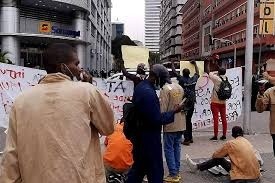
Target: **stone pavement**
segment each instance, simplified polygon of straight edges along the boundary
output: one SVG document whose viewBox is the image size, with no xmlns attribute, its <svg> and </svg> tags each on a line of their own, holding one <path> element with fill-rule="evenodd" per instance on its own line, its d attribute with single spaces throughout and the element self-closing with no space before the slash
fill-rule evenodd
<svg viewBox="0 0 275 183">
<path fill-rule="evenodd" d="M 203 159 L 209 158 L 215 150 L 222 146 L 223 142 L 224 141 L 212 142 L 208 140 L 213 134 L 213 127 L 197 131 L 194 132 L 194 143 L 190 146 L 182 146 L 182 152 L 181 157 L 182 163 L 181 170 L 181 174 L 183 178 L 181 182 L 190 183 L 221 183 L 228 182 L 228 177 L 224 176 L 215 176 L 206 171 L 204 172 L 191 173 L 188 168 L 185 161 L 185 153 L 189 154 L 191 158 L 198 162 Z M 264 162 L 264 170 L 262 180 L 263 183 L 275 183 L 275 159 L 272 152 L 272 139 L 269 133 L 269 113 L 267 112 L 260 114 L 252 111 L 251 126 L 254 133 L 245 137 L 253 144 L 255 148 L 259 150 L 262 155 Z M 242 116 L 237 122 L 228 124 L 228 139 L 232 139 L 231 134 L 231 128 L 236 125 L 242 126 Z M 4 147 L 5 139 L 4 131 L 0 128 L 0 151 Z M 166 162 L 164 162 L 166 169 L 166 175 L 167 171 Z M 222 129 L 220 125 L 219 129 Z"/>
</svg>

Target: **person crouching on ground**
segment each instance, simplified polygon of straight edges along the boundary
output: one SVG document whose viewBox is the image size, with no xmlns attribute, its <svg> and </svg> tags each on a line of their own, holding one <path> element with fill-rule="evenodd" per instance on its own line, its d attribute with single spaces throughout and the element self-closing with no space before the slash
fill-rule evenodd
<svg viewBox="0 0 275 183">
<path fill-rule="evenodd" d="M 193 172 L 198 170 L 203 171 L 219 165 L 223 167 L 226 171 L 230 172 L 230 178 L 232 183 L 243 183 L 248 181 L 251 182 L 255 182 L 259 181 L 260 175 L 260 165 L 256 156 L 254 149 L 252 145 L 248 140 L 243 137 L 243 130 L 240 126 L 236 126 L 232 128 L 232 135 L 235 139 L 229 141 L 224 144 L 223 147 L 215 152 L 210 160 L 199 164 L 194 163 L 187 154 L 186 157 L 187 164 Z M 230 159 L 231 163 L 224 158 L 228 156 Z"/>
<path fill-rule="evenodd" d="M 110 135 L 105 138 L 105 143 L 104 143 L 106 147 L 103 158 L 106 174 L 107 180 L 110 175 L 115 174 L 121 174 L 126 176 L 133 163 L 133 159 L 132 152 L 133 146 L 131 142 L 126 138 L 123 132 L 124 119 L 122 118 L 120 122 L 121 123 L 116 124 L 114 133 Z"/>
</svg>

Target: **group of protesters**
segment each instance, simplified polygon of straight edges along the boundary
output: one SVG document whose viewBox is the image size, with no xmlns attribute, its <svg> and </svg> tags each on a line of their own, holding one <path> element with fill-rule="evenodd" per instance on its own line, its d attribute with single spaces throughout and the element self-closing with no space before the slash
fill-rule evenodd
<svg viewBox="0 0 275 183">
<path fill-rule="evenodd" d="M 122 175 L 127 183 L 141 183 L 146 175 L 149 183 L 174 182 L 181 182 L 180 167 L 181 144 L 190 145 L 193 141 L 191 120 L 196 100 L 195 93 L 195 86 L 199 76 L 198 68 L 195 62 L 190 62 L 195 66 L 196 74 L 191 77 L 189 69 L 184 69 L 182 75 L 177 75 L 178 82 L 172 82 L 168 70 L 162 65 L 156 64 L 151 67 L 147 77 L 145 64 L 139 64 L 135 75 L 127 73 L 126 69 L 122 67 L 123 74 L 134 82 L 134 90 L 132 102 L 140 115 L 141 127 L 136 129 L 135 139 L 128 140 L 123 133 L 123 125 L 128 122 L 123 118 L 118 124 L 114 124 L 114 117 L 112 109 L 107 100 L 91 82 L 91 76 L 80 68 L 76 52 L 69 44 L 57 43 L 49 46 L 44 55 L 43 63 L 48 74 L 40 80 L 39 84 L 25 91 L 15 100 L 10 112 L 9 125 L 5 149 L 0 168 L 0 183 L 7 183 L 25 182 L 30 183 L 46 182 L 53 183 L 67 182 L 78 183 L 103 183 L 116 173 Z M 220 164 L 225 170 L 230 171 L 231 182 L 257 182 L 260 177 L 260 166 L 251 143 L 243 137 L 243 131 L 241 127 L 235 126 L 232 130 L 233 140 L 228 141 L 218 150 L 214 153 L 212 159 L 200 164 L 193 162 L 187 154 L 186 158 L 188 165 L 192 171 L 205 170 Z M 220 113 L 223 126 L 223 133 L 219 140 L 226 140 L 227 125 L 226 118 L 226 100 L 221 100 L 217 93 L 222 82 L 227 79 L 226 74 L 226 69 L 221 68 L 216 72 L 209 72 L 209 64 L 206 70 L 214 84 L 211 100 L 211 107 L 214 123 L 214 136 L 209 140 L 218 140 L 218 126 Z M 260 91 L 257 100 L 257 108 L 260 113 L 271 103 L 275 100 L 273 88 L 266 91 Z M 106 148 L 102 157 L 99 135 L 106 136 L 105 142 Z M 163 149 L 169 172 L 164 178 L 163 157 Z M 273 109 L 271 106 L 271 133 L 274 134 Z M 159 98 L 156 93 L 157 88 L 161 89 Z M 226 160 L 227 155 L 231 161 Z M 83 82 L 73 82 L 78 80 Z"/>
</svg>

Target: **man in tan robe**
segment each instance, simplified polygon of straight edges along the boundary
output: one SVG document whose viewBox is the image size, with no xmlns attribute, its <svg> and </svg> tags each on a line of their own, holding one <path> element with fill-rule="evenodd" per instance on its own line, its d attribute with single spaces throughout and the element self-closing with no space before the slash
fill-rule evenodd
<svg viewBox="0 0 275 183">
<path fill-rule="evenodd" d="M 72 79 L 76 77 L 80 79 L 81 70 L 78 66 L 79 62 L 76 52 L 70 45 L 59 43 L 49 47 L 45 54 L 44 65 L 48 74 L 41 80 L 39 84 L 24 92 L 16 99 L 10 113 L 9 126 L 7 137 L 6 146 L 0 169 L 0 183 L 7 183 L 101 183 L 106 182 L 99 140 L 99 134 L 104 135 L 110 135 L 114 129 L 113 121 L 114 121 L 113 111 L 103 95 L 99 92 L 97 88 L 87 82 L 73 82 Z"/>
</svg>

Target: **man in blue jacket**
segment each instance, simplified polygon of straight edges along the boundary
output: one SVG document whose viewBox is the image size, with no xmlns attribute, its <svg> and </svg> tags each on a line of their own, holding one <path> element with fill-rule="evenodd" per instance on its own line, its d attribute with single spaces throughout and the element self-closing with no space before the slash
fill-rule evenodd
<svg viewBox="0 0 275 183">
<path fill-rule="evenodd" d="M 155 90 L 157 85 L 161 87 L 167 82 L 172 83 L 169 79 L 169 73 L 165 67 L 161 65 L 157 64 L 151 68 L 149 78 L 139 83 L 135 88 L 133 96 L 133 102 L 137 110 L 140 114 L 142 124 L 142 128 L 138 130 L 138 134 L 133 144 L 133 153 L 134 163 L 128 175 L 127 183 L 142 183 L 143 178 L 146 174 L 149 183 L 159 183 L 163 182 L 163 177 L 164 173 L 163 166 L 162 152 L 161 135 L 162 125 L 168 124 L 174 122 L 174 114 L 180 112 L 183 106 L 176 105 L 174 110 L 165 113 L 161 113 L 160 108 L 160 104 Z"/>
</svg>

